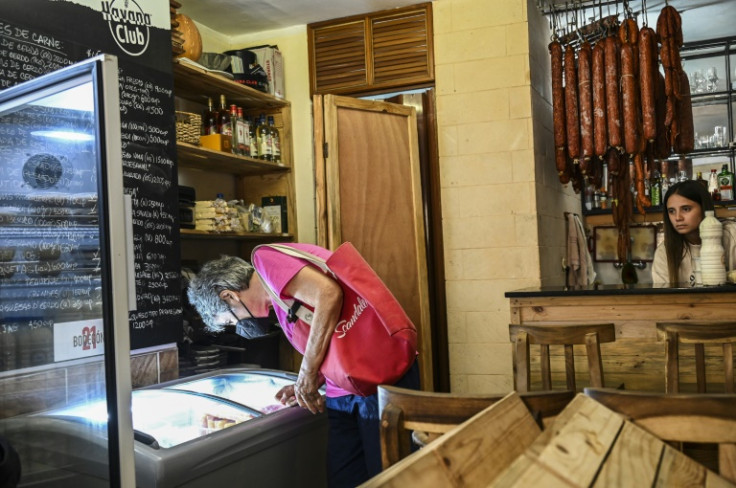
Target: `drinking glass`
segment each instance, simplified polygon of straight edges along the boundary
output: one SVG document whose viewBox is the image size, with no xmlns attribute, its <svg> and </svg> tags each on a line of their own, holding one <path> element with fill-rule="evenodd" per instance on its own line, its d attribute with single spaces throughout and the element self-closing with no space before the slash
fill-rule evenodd
<svg viewBox="0 0 736 488">
<path fill-rule="evenodd" d="M 707 86 L 707 91 L 711 92 L 715 92 L 717 89 L 717 83 L 718 79 L 716 67 L 711 67 L 707 69 L 705 77 L 708 83 Z"/>
</svg>

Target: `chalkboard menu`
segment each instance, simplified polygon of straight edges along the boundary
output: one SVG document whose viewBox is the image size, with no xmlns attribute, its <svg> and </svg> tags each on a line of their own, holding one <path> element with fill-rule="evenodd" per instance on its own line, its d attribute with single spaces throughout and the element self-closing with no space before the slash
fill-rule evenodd
<svg viewBox="0 0 736 488">
<path fill-rule="evenodd" d="M 104 52 L 118 56 L 124 192 L 132 197 L 137 311 L 130 313 L 132 349 L 177 341 L 181 335 L 181 293 L 176 156 L 169 6 L 167 0 L 73 0 L 3 0 L 0 4 L 0 90 Z M 46 116 L 83 125 L 82 115 L 73 110 L 52 113 L 46 108 L 3 118 L 0 128 L 0 194 L 5 184 L 6 200 L 16 199 L 12 184 L 35 189 L 39 201 L 27 202 L 0 201 L 0 224 L 14 229 L 12 249 L 0 249 L 0 286 L 37 286 L 38 298 L 59 307 L 78 300 L 88 307 L 99 306 L 99 297 L 94 297 L 98 275 L 94 265 L 94 237 L 89 234 L 96 223 L 85 211 L 97 203 L 85 193 L 85 164 L 89 154 L 80 141 L 73 151 L 49 149 L 48 143 L 40 144 L 30 136 L 29 125 L 43 126 Z M 52 323 L 36 315 L 0 308 L 0 343 L 9 339 L 2 332 L 39 335 L 40 344 L 49 340 Z M 25 154 L 14 164 L 3 164 L 3 148 L 25 146 Z M 21 367 L 46 362 L 48 358 L 14 358 L 2 360 Z M 54 252 L 53 259 L 41 259 L 42 252 Z M 2 207 L 17 208 L 3 217 Z M 72 274 L 63 266 L 75 266 Z M 19 300 L 14 307 L 25 306 Z M 85 283 L 78 287 L 73 280 Z"/>
</svg>

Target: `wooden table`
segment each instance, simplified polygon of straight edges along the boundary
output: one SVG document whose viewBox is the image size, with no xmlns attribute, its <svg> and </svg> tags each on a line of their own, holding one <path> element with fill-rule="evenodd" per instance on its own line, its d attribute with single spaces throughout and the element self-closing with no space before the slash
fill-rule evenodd
<svg viewBox="0 0 736 488">
<path fill-rule="evenodd" d="M 527 487 L 532 486 L 559 487 L 624 487 L 647 486 L 732 487 L 731 483 L 670 446 L 661 440 L 590 398 L 579 394 L 557 418 L 552 426 L 543 432 L 531 446 L 488 486 L 499 487 Z"/>
<path fill-rule="evenodd" d="M 735 486 L 593 399 L 580 394 L 542 431 L 518 395 L 512 392 L 502 400 L 492 405 L 423 448 L 400 461 L 362 485 L 363 488 L 420 486 L 424 488 L 443 487 L 532 487 L 536 488 L 561 487 L 664 487 L 677 486 L 700 487 L 731 487 Z"/>
</svg>

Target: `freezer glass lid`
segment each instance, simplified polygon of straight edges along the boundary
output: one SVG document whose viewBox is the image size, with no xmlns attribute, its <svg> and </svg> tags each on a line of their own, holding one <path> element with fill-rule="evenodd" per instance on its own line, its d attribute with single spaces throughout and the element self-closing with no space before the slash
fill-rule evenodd
<svg viewBox="0 0 736 488">
<path fill-rule="evenodd" d="M 263 413 L 268 413 L 285 408 L 275 397 L 276 393 L 283 387 L 294 383 L 295 380 L 265 373 L 255 373 L 228 373 L 215 375 L 210 377 L 173 385 L 167 388 L 191 391 L 219 397 L 247 406 Z"/>
<path fill-rule="evenodd" d="M 235 425 L 260 415 L 256 412 L 251 412 L 244 408 L 222 402 L 214 398 L 205 397 L 183 391 L 149 390 L 136 390 L 132 396 L 132 416 L 134 429 L 154 438 L 159 447 L 168 448 Z M 50 413 L 51 416 L 71 417 L 91 423 L 107 423 L 107 411 L 105 401 L 57 410 Z"/>
</svg>

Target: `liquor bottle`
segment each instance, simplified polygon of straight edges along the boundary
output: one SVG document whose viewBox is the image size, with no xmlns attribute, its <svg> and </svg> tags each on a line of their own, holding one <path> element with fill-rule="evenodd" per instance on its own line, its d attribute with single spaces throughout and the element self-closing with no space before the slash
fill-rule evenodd
<svg viewBox="0 0 736 488">
<path fill-rule="evenodd" d="M 708 187 L 708 181 L 703 178 L 702 176 L 702 172 L 698 171 L 696 181 L 702 185 L 707 191 Z"/>
<path fill-rule="evenodd" d="M 235 104 L 231 104 L 230 107 L 231 129 L 231 139 L 232 143 L 231 146 L 233 154 L 241 154 L 240 151 L 239 144 L 240 144 L 237 131 L 238 131 L 238 124 L 237 107 Z"/>
<path fill-rule="evenodd" d="M 237 139 L 237 154 L 244 156 L 248 156 L 250 154 L 249 147 L 249 133 L 246 120 L 244 119 L 242 107 L 237 107 L 236 137 Z"/>
<path fill-rule="evenodd" d="M 734 185 L 734 174 L 731 172 L 729 170 L 728 164 L 723 164 L 721 173 L 718 176 L 718 184 L 721 196 L 721 200 L 733 200 L 734 198 L 733 183 Z"/>
<path fill-rule="evenodd" d="M 212 97 L 208 97 L 208 107 L 204 110 L 202 118 L 203 126 L 203 135 L 209 135 L 218 133 L 217 118 L 217 112 L 214 108 Z"/>
<path fill-rule="evenodd" d="M 659 171 L 655 168 L 652 174 L 649 185 L 650 187 L 650 197 L 652 206 L 660 206 L 662 203 L 661 196 L 662 198 L 661 187 L 661 177 Z"/>
<path fill-rule="evenodd" d="M 230 112 L 226 104 L 226 100 L 225 95 L 220 95 L 220 107 L 218 111 L 218 133 L 219 133 L 229 138 L 232 138 L 232 130 L 231 117 Z"/>
<path fill-rule="evenodd" d="M 259 158 L 265 160 L 272 160 L 272 156 L 271 139 L 270 130 L 267 124 L 265 114 L 261 114 L 256 132 L 257 133 L 258 145 Z"/>
<path fill-rule="evenodd" d="M 666 174 L 667 173 L 663 173 L 661 180 L 661 190 L 662 200 L 663 198 L 662 204 L 664 203 L 664 199 L 666 196 L 666 194 L 669 189 L 670 185 L 669 180 Z"/>
<path fill-rule="evenodd" d="M 257 135 L 257 130 L 256 132 L 257 125 L 257 121 L 253 119 L 249 116 L 247 119 L 249 133 L 250 149 L 250 157 L 257 159 L 259 158 L 259 153 Z"/>
<path fill-rule="evenodd" d="M 271 135 L 272 161 L 281 164 L 280 131 L 275 127 L 274 116 L 268 116 L 268 123 Z"/>
<path fill-rule="evenodd" d="M 716 169 L 711 169 L 709 180 L 708 190 L 712 197 L 713 201 L 721 201 L 721 194 L 720 194 L 717 171 Z"/>
</svg>

